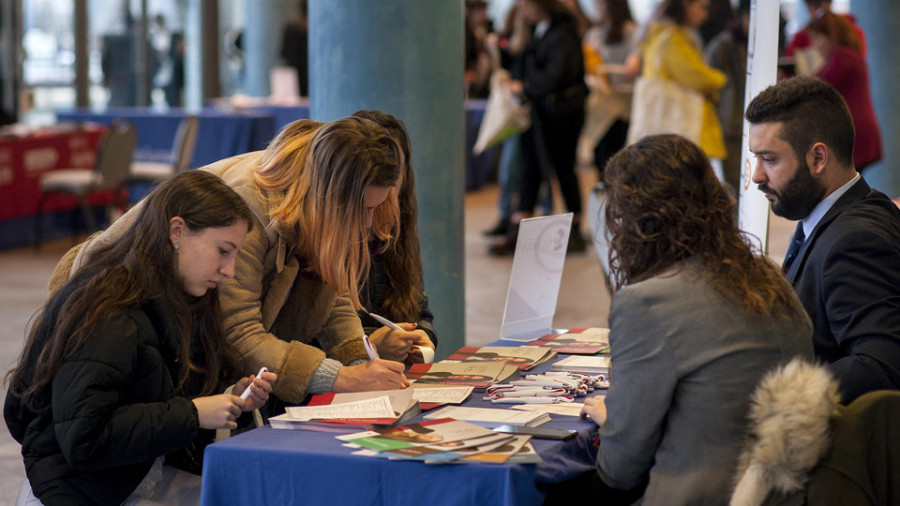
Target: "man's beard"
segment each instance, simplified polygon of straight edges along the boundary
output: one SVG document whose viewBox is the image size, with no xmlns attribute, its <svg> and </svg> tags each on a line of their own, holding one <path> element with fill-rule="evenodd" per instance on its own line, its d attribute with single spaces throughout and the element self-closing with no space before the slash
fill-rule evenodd
<svg viewBox="0 0 900 506">
<path fill-rule="evenodd" d="M 759 190 L 773 195 L 777 198 L 772 203 L 772 210 L 776 215 L 791 220 L 800 220 L 806 218 L 817 204 L 822 200 L 826 192 L 825 185 L 812 177 L 807 163 L 802 158 L 798 163 L 797 169 L 793 177 L 777 192 L 765 184 L 759 184 Z"/>
</svg>

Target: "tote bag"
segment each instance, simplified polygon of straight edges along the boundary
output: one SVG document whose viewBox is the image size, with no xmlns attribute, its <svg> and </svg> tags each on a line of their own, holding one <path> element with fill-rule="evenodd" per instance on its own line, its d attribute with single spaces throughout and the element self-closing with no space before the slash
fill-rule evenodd
<svg viewBox="0 0 900 506">
<path fill-rule="evenodd" d="M 530 109 L 528 105 L 520 102 L 509 89 L 509 74 L 503 69 L 495 71 L 491 78 L 491 88 L 482 122 L 480 126 L 476 142 L 472 150 L 473 154 L 477 156 L 489 147 L 499 144 L 509 136 L 527 131 L 531 124 Z"/>
<path fill-rule="evenodd" d="M 673 133 L 681 135 L 699 145 L 702 130 L 704 98 L 701 94 L 685 86 L 669 80 L 658 78 L 639 77 L 635 83 L 630 124 L 627 141 L 629 145 L 646 136 L 665 133 Z M 673 29 L 661 36 L 665 37 L 659 47 L 661 53 L 668 41 Z M 662 55 L 657 56 L 657 76 Z"/>
</svg>

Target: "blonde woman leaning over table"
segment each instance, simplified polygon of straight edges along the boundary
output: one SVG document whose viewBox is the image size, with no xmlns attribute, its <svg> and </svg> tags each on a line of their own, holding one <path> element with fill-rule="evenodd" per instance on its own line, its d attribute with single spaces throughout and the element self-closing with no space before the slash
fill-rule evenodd
<svg viewBox="0 0 900 506">
<path fill-rule="evenodd" d="M 266 366 L 280 375 L 272 391 L 282 401 L 294 404 L 302 402 L 307 394 L 404 388 L 408 385 L 401 363 L 381 359 L 369 360 L 362 342 L 363 329 L 357 315 L 359 282 L 365 277 L 369 263 L 367 244 L 370 229 L 387 238 L 398 221 L 397 188 L 402 182 L 403 152 L 397 142 L 381 127 L 368 119 L 348 117 L 322 124 L 304 119 L 288 125 L 272 140 L 266 150 L 229 158 L 199 169 L 215 173 L 243 197 L 253 211 L 254 227 L 237 259 L 235 277 L 221 284 L 220 293 L 226 336 L 244 358 L 247 372 Z M 95 242 L 111 241 L 118 234 L 119 221 Z M 415 334 L 395 330 L 389 339 L 415 339 Z M 279 410 L 277 401 L 266 406 L 270 413 Z"/>
<path fill-rule="evenodd" d="M 169 178 L 146 198 L 145 205 L 117 241 L 95 251 L 90 262 L 52 296 L 36 318 L 17 366 L 8 373 L 9 390 L 4 407 L 4 418 L 12 436 L 21 443 L 27 477 L 16 504 L 120 504 L 149 498 L 154 504 L 199 503 L 202 460 L 205 446 L 212 442 L 216 429 L 234 429 L 238 415 L 265 404 L 275 373 L 240 379 L 231 394 L 214 395 L 240 374 L 237 356 L 225 339 L 221 325 L 216 284 L 234 275 L 235 259 L 253 223 L 251 211 L 234 191 L 212 174 L 192 171 Z M 246 399 L 237 396 L 252 388 Z"/>
<path fill-rule="evenodd" d="M 606 396 L 588 400 L 583 412 L 599 425 L 596 472 L 582 477 L 575 490 L 593 490 L 598 504 L 615 503 L 604 499 L 629 491 L 631 501 L 643 495 L 643 505 L 727 504 L 745 432 L 750 395 L 763 374 L 796 356 L 812 358 L 811 323 L 795 294 L 778 268 L 757 251 L 733 220 L 733 201 L 713 174 L 708 160 L 696 144 L 672 134 L 647 137 L 612 157 L 604 173 L 609 198 L 605 217 L 611 241 L 610 264 L 614 290 L 610 315 L 611 384 Z"/>
<path fill-rule="evenodd" d="M 709 0 L 666 0 L 661 6 L 660 19 L 650 23 L 642 48 L 642 72 L 644 77 L 656 77 L 676 82 L 701 94 L 705 99 L 703 109 L 700 146 L 709 158 L 719 161 L 725 157 L 726 151 L 722 130 L 717 115 L 715 103 L 718 99 L 719 90 L 726 84 L 727 78 L 723 73 L 710 67 L 705 63 L 700 42 L 695 31 L 708 17 Z"/>
</svg>

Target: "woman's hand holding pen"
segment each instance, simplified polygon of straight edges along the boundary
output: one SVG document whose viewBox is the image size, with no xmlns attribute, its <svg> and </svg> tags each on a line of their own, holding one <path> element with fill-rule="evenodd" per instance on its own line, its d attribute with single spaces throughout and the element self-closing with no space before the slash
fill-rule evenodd
<svg viewBox="0 0 900 506">
<path fill-rule="evenodd" d="M 217 395 L 194 398 L 192 400 L 197 410 L 199 427 L 205 429 L 227 429 L 232 430 L 237 428 L 236 420 L 240 413 L 244 402 L 240 397 L 230 394 L 221 394 Z"/>
<path fill-rule="evenodd" d="M 421 331 L 417 331 L 415 323 L 399 323 L 400 330 L 394 330 L 386 326 L 380 328 L 373 332 L 370 339 L 378 351 L 379 356 L 385 359 L 402 362 L 406 359 L 410 352 L 412 345 L 417 344 L 422 338 L 421 334 L 425 334 L 426 340 L 428 335 Z"/>
<path fill-rule="evenodd" d="M 605 404 L 605 396 L 597 396 L 593 397 L 589 397 L 584 400 L 584 405 L 581 411 L 580 415 L 582 419 L 589 418 L 599 426 L 603 425 L 607 418 L 607 410 Z"/>
<path fill-rule="evenodd" d="M 236 420 L 240 415 L 242 411 L 249 411 L 260 407 L 265 404 L 271 391 L 271 385 L 277 378 L 276 374 L 263 369 L 259 374 L 243 378 L 236 383 L 231 394 L 222 394 L 192 399 L 198 414 L 198 423 L 202 429 L 227 429 L 232 430 L 237 428 Z M 244 397 L 240 395 L 250 388 L 250 393 Z"/>
<path fill-rule="evenodd" d="M 408 387 L 409 383 L 403 373 L 404 365 L 399 362 L 381 359 L 374 359 L 362 364 L 351 366 L 345 366 L 340 369 L 335 379 L 332 390 L 336 392 L 352 392 L 400 389 Z"/>
<path fill-rule="evenodd" d="M 258 374 L 243 378 L 236 383 L 232 392 L 236 395 L 241 396 L 244 400 L 243 411 L 249 411 L 260 408 L 265 404 L 272 389 L 272 385 L 277 379 L 277 374 L 264 369 Z M 250 389 L 250 394 L 245 394 L 248 388 Z"/>
</svg>

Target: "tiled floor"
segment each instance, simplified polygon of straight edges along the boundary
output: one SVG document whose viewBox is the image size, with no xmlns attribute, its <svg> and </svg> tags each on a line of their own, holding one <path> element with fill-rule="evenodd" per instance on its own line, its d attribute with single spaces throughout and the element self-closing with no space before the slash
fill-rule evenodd
<svg viewBox="0 0 900 506">
<path fill-rule="evenodd" d="M 485 254 L 489 241 L 481 235 L 481 231 L 493 225 L 497 218 L 496 208 L 497 188 L 492 185 L 466 195 L 465 237 L 466 302 L 467 344 L 480 345 L 497 339 L 512 261 L 511 257 L 495 258 Z M 0 252 L 0 371 L 5 371 L 16 359 L 21 349 L 26 325 L 32 314 L 44 301 L 49 276 L 59 257 L 73 244 L 69 241 L 58 241 L 43 246 L 39 252 L 29 249 Z M 562 328 L 578 326 L 601 326 L 607 323 L 610 296 L 603 282 L 598 259 L 590 248 L 585 254 L 570 255 L 566 262 L 554 326 Z M 0 506 L 14 504 L 17 491 L 24 475 L 19 446 L 9 435 L 4 424 L 0 424 Z M 794 224 L 773 216 L 770 220 L 770 253 L 776 261 L 780 261 L 793 230 Z M 590 188 L 596 178 L 592 170 L 584 169 L 578 172 L 584 188 Z"/>
</svg>

